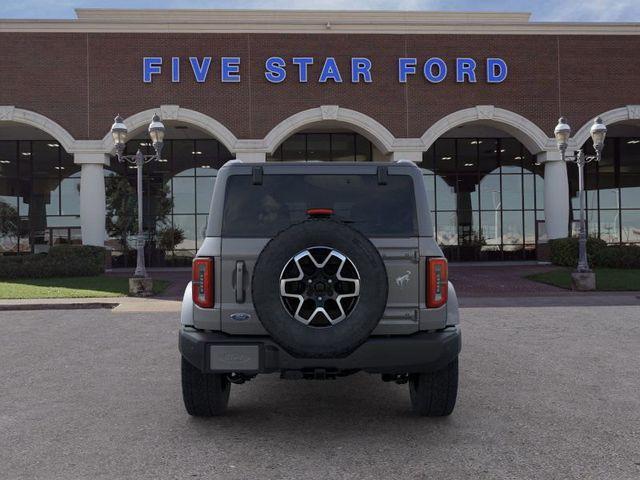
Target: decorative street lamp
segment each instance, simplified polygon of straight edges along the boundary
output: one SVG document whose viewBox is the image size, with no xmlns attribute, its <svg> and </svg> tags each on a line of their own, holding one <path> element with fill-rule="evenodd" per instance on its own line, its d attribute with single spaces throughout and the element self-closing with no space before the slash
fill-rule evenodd
<svg viewBox="0 0 640 480">
<path fill-rule="evenodd" d="M 554 131 L 558 147 L 561 153 L 563 161 L 570 161 L 576 163 L 578 167 L 579 190 L 580 212 L 579 237 L 579 257 L 576 274 L 592 274 L 588 264 L 587 251 L 586 247 L 587 241 L 587 235 L 585 213 L 584 166 L 593 161 L 599 162 L 600 161 L 606 135 L 607 129 L 600 117 L 596 118 L 590 130 L 593 145 L 596 155 L 592 156 L 585 155 L 582 149 L 568 155 L 566 151 L 568 147 L 571 129 L 564 117 L 561 117 Z M 592 284 L 596 279 L 592 278 Z"/>
<path fill-rule="evenodd" d="M 163 144 L 165 132 L 165 128 L 158 115 L 154 114 L 148 130 L 155 152 L 153 155 L 144 155 L 139 148 L 135 155 L 124 155 L 124 152 L 128 131 L 121 116 L 117 116 L 111 128 L 111 132 L 114 142 L 116 150 L 116 154 L 119 162 L 126 162 L 134 165 L 137 170 L 137 195 L 138 217 L 138 234 L 136 239 L 137 259 L 136 269 L 134 275 L 135 278 L 147 278 L 144 255 L 143 212 L 143 194 L 142 173 L 143 165 L 154 160 L 160 160 Z"/>
</svg>

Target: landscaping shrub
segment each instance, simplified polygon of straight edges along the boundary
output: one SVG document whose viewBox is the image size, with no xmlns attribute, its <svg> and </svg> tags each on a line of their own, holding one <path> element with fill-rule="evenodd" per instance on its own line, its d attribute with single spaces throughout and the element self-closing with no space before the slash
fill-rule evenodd
<svg viewBox="0 0 640 480">
<path fill-rule="evenodd" d="M 578 261 L 578 238 L 574 237 L 550 240 L 551 262 L 556 265 L 562 266 L 575 267 Z M 595 253 L 607 248 L 606 242 L 600 239 L 590 236 L 587 240 L 587 256 L 590 264 L 593 260 Z"/>
<path fill-rule="evenodd" d="M 607 245 L 605 241 L 590 236 L 587 241 L 587 254 L 590 267 L 611 268 L 640 268 L 640 246 L 632 245 Z M 565 238 L 565 239 L 550 240 L 551 256 L 551 262 L 556 265 L 562 266 L 575 267 L 578 261 L 578 238 Z"/>
<path fill-rule="evenodd" d="M 608 246 L 600 251 L 595 252 L 593 259 L 593 266 L 596 267 L 619 268 L 640 268 L 640 246 L 630 245 L 616 245 L 614 246 Z"/>
<path fill-rule="evenodd" d="M 86 246 L 60 245 L 51 248 L 48 253 L 11 256 L 0 256 L 0 278 L 10 279 L 27 278 L 66 277 L 85 276 L 94 276 L 104 273 L 104 262 L 106 250 L 102 247 Z"/>
</svg>

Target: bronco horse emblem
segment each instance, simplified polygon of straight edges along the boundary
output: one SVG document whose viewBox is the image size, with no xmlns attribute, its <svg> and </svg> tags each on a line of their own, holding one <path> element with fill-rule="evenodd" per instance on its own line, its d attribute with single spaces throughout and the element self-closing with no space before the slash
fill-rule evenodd
<svg viewBox="0 0 640 480">
<path fill-rule="evenodd" d="M 403 287 L 408 284 L 411 275 L 411 271 L 407 271 L 404 275 L 397 277 L 395 280 L 396 285 L 400 287 Z"/>
</svg>

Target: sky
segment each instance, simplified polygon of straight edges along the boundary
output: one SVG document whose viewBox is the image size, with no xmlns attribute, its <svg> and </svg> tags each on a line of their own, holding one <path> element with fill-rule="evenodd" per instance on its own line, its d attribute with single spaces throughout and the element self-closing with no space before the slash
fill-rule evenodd
<svg viewBox="0 0 640 480">
<path fill-rule="evenodd" d="M 532 12 L 532 21 L 640 22 L 640 0 L 461 0 L 278 0 L 153 0 L 0 0 L 0 18 L 75 18 L 74 8 L 157 8 L 159 3 L 164 8 L 199 8 L 316 9 L 387 10 L 505 11 Z"/>
</svg>

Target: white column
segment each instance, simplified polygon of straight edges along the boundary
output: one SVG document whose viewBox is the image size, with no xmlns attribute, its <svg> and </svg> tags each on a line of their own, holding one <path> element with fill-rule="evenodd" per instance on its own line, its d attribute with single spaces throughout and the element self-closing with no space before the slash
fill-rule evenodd
<svg viewBox="0 0 640 480">
<path fill-rule="evenodd" d="M 553 151 L 539 153 L 537 157 L 539 163 L 544 163 L 544 188 L 545 220 L 548 239 L 563 238 L 568 237 L 569 208 L 569 189 L 566 162 L 562 161 L 560 153 Z"/>
<path fill-rule="evenodd" d="M 256 163 L 261 162 L 266 162 L 266 152 L 236 152 L 236 159 L 240 160 L 244 162 Z"/>
<path fill-rule="evenodd" d="M 418 163 L 422 162 L 422 157 L 423 155 L 421 151 L 393 151 L 391 157 L 391 161 L 405 160 L 409 160 L 413 162 Z"/>
<path fill-rule="evenodd" d="M 103 167 L 109 163 L 109 157 L 103 153 L 75 153 L 74 162 L 81 165 L 80 200 L 80 208 L 82 243 L 86 245 L 104 246 L 106 235 L 105 227 L 106 207 L 105 185 Z"/>
</svg>

